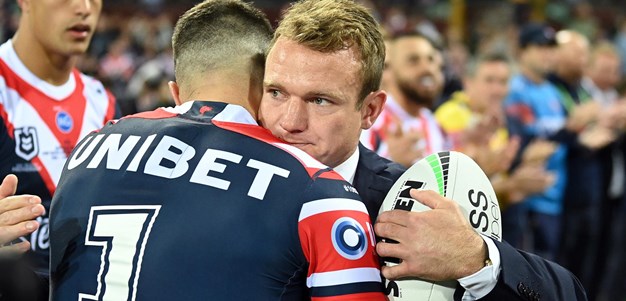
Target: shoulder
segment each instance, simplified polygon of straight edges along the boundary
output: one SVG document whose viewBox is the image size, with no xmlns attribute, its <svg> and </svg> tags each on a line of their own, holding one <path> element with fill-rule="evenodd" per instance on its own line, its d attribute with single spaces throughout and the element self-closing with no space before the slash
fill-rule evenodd
<svg viewBox="0 0 626 301">
<path fill-rule="evenodd" d="M 77 70 L 74 70 L 75 74 L 79 76 L 81 81 L 84 83 L 85 89 L 104 89 L 104 87 L 103 83 L 99 80 L 89 75 L 83 73 Z"/>
<path fill-rule="evenodd" d="M 115 98 L 112 93 L 105 87 L 101 81 L 91 76 L 85 74 L 75 69 L 74 73 L 80 80 L 83 84 L 84 94 L 87 95 L 90 99 L 94 98 L 99 99 L 97 98 L 102 98 L 113 101 Z"/>
<path fill-rule="evenodd" d="M 363 169 L 367 169 L 376 174 L 383 177 L 388 178 L 394 181 L 402 175 L 406 169 L 406 168 L 399 164 L 381 156 L 364 146 L 360 144 L 359 147 L 360 156 L 359 157 L 359 161 L 357 167 L 357 173 Z"/>
</svg>

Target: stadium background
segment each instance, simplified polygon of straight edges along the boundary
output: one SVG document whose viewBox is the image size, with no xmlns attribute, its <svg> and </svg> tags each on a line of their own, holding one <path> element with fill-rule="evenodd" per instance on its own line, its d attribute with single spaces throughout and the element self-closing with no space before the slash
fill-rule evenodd
<svg viewBox="0 0 626 301">
<path fill-rule="evenodd" d="M 515 57 L 517 31 L 521 25 L 533 21 L 545 21 L 557 29 L 574 28 L 585 34 L 594 42 L 602 40 L 613 41 L 626 59 L 626 7 L 617 0 L 597 0 L 592 3 L 574 0 L 549 1 L 545 0 L 394 0 L 383 1 L 363 0 L 362 2 L 371 8 L 380 22 L 391 33 L 415 27 L 437 38 L 446 50 L 446 75 L 450 78 L 459 77 L 466 61 L 481 53 L 494 50 L 503 51 Z M 79 64 L 81 70 L 102 80 L 120 101 L 124 114 L 151 109 L 157 106 L 172 103 L 165 84 L 173 75 L 169 44 L 174 22 L 179 15 L 198 1 L 145 0 L 137 1 L 103 0 L 103 12 L 89 51 Z M 0 43 L 12 36 L 17 26 L 19 11 L 15 0 L 0 0 Z M 278 19 L 281 11 L 290 1 L 257 0 L 253 3 L 263 9 L 275 23 Z M 622 68 L 626 72 L 626 62 Z"/>
</svg>

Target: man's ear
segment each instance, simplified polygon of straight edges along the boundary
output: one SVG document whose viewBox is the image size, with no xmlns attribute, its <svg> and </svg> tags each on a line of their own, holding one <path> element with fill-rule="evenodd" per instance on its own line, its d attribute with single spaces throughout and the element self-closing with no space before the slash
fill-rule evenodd
<svg viewBox="0 0 626 301">
<path fill-rule="evenodd" d="M 169 90 L 174 100 L 176 105 L 181 105 L 182 103 L 180 99 L 179 90 L 179 88 L 176 82 L 172 81 L 169 81 L 168 84 Z"/>
<path fill-rule="evenodd" d="M 361 113 L 362 117 L 361 122 L 361 128 L 365 130 L 369 129 L 374 123 L 383 110 L 387 97 L 387 93 L 382 90 L 377 90 L 379 91 L 372 92 L 366 97 L 361 108 Z"/>
<path fill-rule="evenodd" d="M 30 0 L 17 0 L 18 5 L 22 12 L 26 12 L 29 11 L 30 5 Z"/>
</svg>

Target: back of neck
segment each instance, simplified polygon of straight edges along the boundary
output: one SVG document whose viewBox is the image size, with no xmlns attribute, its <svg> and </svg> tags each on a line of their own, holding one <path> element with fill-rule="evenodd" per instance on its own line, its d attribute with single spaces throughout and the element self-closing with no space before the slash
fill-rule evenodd
<svg viewBox="0 0 626 301">
<path fill-rule="evenodd" d="M 181 99 L 185 102 L 195 100 L 209 100 L 242 106 L 256 119 L 257 113 L 262 91 L 260 86 L 250 85 L 246 85 L 251 81 L 242 79 L 234 80 L 228 76 L 212 76 L 210 79 L 203 78 L 201 84 L 197 81 L 188 87 L 181 87 Z"/>
</svg>

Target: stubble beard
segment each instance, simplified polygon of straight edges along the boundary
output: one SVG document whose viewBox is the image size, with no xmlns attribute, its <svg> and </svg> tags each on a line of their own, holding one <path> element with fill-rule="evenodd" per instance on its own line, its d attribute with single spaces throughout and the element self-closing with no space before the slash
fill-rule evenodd
<svg viewBox="0 0 626 301">
<path fill-rule="evenodd" d="M 421 93 L 419 92 L 409 84 L 405 81 L 399 79 L 397 82 L 400 90 L 409 101 L 420 106 L 428 108 L 432 107 L 435 101 L 435 95 L 426 95 L 430 93 Z"/>
</svg>

